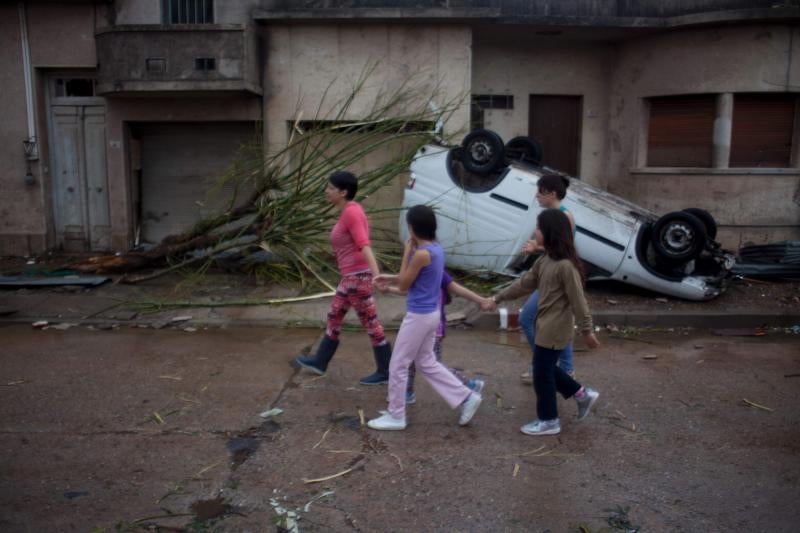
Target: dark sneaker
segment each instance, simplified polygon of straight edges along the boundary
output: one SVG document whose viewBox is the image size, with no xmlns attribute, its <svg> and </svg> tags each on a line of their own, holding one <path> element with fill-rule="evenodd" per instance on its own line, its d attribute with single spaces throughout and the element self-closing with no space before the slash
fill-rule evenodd
<svg viewBox="0 0 800 533">
<path fill-rule="evenodd" d="M 406 405 L 412 405 L 416 403 L 416 396 L 414 391 L 406 391 L 406 395 L 405 400 Z"/>
<path fill-rule="evenodd" d="M 591 409 L 599 396 L 599 392 L 593 389 L 586 387 L 584 396 L 581 398 L 575 398 L 578 406 L 578 411 L 577 420 L 582 420 L 587 417 Z"/>
<path fill-rule="evenodd" d="M 372 374 L 361 379 L 359 382 L 362 385 L 373 385 L 388 384 L 388 374 L 383 372 L 378 371 Z"/>
<path fill-rule="evenodd" d="M 549 435 L 554 435 L 560 433 L 560 423 L 559 419 L 555 419 L 546 421 L 538 420 L 538 419 L 524 425 L 520 428 L 521 432 L 528 435 L 538 436 Z"/>
</svg>

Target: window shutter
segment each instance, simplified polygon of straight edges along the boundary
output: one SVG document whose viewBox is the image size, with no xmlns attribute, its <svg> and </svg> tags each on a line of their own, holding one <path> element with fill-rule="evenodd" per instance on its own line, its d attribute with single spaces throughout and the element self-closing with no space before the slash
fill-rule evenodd
<svg viewBox="0 0 800 533">
<path fill-rule="evenodd" d="M 716 111 L 716 95 L 689 95 L 651 98 L 648 143 L 647 165 L 653 167 L 711 167 L 713 159 L 713 129 Z"/>
<path fill-rule="evenodd" d="M 797 95 L 782 93 L 775 94 L 764 93 L 760 94 L 736 94 L 734 98 L 730 167 L 789 167 L 791 163 L 791 153 Z"/>
</svg>

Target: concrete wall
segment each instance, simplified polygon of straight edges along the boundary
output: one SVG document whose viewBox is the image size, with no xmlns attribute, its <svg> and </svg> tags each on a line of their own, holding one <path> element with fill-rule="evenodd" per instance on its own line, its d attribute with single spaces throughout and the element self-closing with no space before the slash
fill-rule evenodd
<svg viewBox="0 0 800 533">
<path fill-rule="evenodd" d="M 29 246 L 44 247 L 44 216 L 41 206 L 41 186 L 27 187 L 23 181 L 26 172 L 26 167 L 22 141 L 28 137 L 25 89 L 23 77 L 23 66 L 19 19 L 16 4 L 0 4 L 0 86 L 4 95 L 0 100 L 0 116 L 4 117 L 0 131 L 0 188 L 3 192 L 0 196 L 0 255 L 23 255 L 28 253 Z"/>
<path fill-rule="evenodd" d="M 115 250 L 127 250 L 133 241 L 134 231 L 133 199 L 136 193 L 130 178 L 130 167 L 127 122 L 203 122 L 226 121 L 256 121 L 261 119 L 260 99 L 255 97 L 234 96 L 207 98 L 202 97 L 148 98 L 107 98 L 107 133 L 108 143 L 107 150 L 112 246 Z"/>
<path fill-rule="evenodd" d="M 583 97 L 581 142 L 579 176 L 590 183 L 605 187 L 605 148 L 608 123 L 609 77 L 616 54 L 616 46 L 601 42 L 560 41 L 544 38 L 526 38 L 524 34 L 512 28 L 506 32 L 476 33 L 473 47 L 472 94 L 514 95 L 514 110 L 484 110 L 484 126 L 494 130 L 506 141 L 516 136 L 528 135 L 529 119 L 529 95 L 579 95 Z M 511 39 L 507 32 L 515 32 Z"/>
<path fill-rule="evenodd" d="M 21 39 L 17 3 L 4 3 L 0 5 L 0 89 L 4 97 L 0 100 L 0 115 L 4 118 L 0 132 L 0 203 L 0 255 L 23 255 L 43 251 L 47 246 L 48 225 L 52 223 L 50 209 L 51 199 L 47 121 L 44 76 L 49 70 L 57 68 L 94 67 L 96 63 L 93 38 L 94 32 L 95 8 L 90 4 L 29 3 L 26 9 L 36 112 L 36 135 L 39 141 L 39 160 L 31 162 L 31 169 L 36 182 L 32 187 L 24 185 L 23 178 L 27 172 L 22 143 L 28 136 Z"/>
<path fill-rule="evenodd" d="M 161 24 L 161 6 L 162 0 L 115 0 L 116 12 L 115 23 L 119 25 L 132 24 Z M 250 22 L 250 10 L 260 4 L 260 0 L 214 0 L 215 23 L 224 24 L 230 23 L 243 24 Z"/>
<path fill-rule="evenodd" d="M 726 246 L 734 249 L 746 241 L 762 242 L 788 238 L 800 239 L 799 171 L 793 170 L 770 170 L 724 169 L 694 170 L 642 168 L 647 136 L 642 98 L 673 94 L 782 91 L 800 92 L 800 34 L 796 25 L 750 25 L 746 26 L 685 30 L 639 38 L 621 43 L 611 83 L 609 158 L 608 172 L 608 189 L 659 213 L 691 207 L 699 207 L 710 211 L 721 225 L 718 239 Z"/>
<path fill-rule="evenodd" d="M 471 30 L 466 26 L 417 24 L 412 25 L 375 23 L 367 25 L 270 24 L 266 26 L 267 57 L 264 88 L 264 125 L 268 149 L 284 146 L 289 133 L 288 123 L 299 116 L 304 120 L 313 120 L 322 101 L 322 110 L 334 110 L 351 91 L 356 80 L 363 75 L 366 66 L 375 63 L 375 70 L 344 118 L 356 120 L 364 115 L 382 91 L 392 91 L 407 82 L 420 90 L 420 94 L 430 96 L 439 83 L 439 103 L 460 98 L 458 110 L 445 125 L 445 133 L 460 139 L 468 126 L 471 56 Z M 367 205 L 400 206 L 406 176 L 399 176 L 389 188 L 368 201 Z M 358 173 L 379 164 L 383 157 L 390 157 L 391 149 L 385 156 L 374 155 L 350 169 Z M 374 221 L 373 226 L 396 234 L 396 217 L 392 216 L 381 221 Z"/>
<path fill-rule="evenodd" d="M 434 87 L 439 85 L 440 101 L 464 97 L 458 113 L 454 114 L 445 126 L 446 133 L 462 133 L 468 124 L 468 102 L 471 61 L 471 30 L 464 26 L 413 24 L 327 25 L 303 24 L 270 24 L 265 31 L 267 46 L 267 63 L 265 71 L 265 127 L 268 142 L 280 145 L 286 141 L 288 132 L 287 121 L 294 120 L 300 111 L 304 120 L 313 120 L 322 101 L 322 110 L 332 110 L 350 94 L 355 81 L 362 76 L 367 66 L 376 64 L 375 70 L 351 107 L 346 119 L 358 119 L 374 105 L 376 97 L 383 91 L 390 91 L 406 83 L 427 95 L 433 94 Z"/>
</svg>

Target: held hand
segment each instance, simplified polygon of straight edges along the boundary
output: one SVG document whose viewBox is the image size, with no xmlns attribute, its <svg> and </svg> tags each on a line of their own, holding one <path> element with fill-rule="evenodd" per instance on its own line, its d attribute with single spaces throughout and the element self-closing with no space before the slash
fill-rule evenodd
<svg viewBox="0 0 800 533">
<path fill-rule="evenodd" d="M 383 274 L 379 274 L 373 278 L 373 286 L 382 292 L 386 292 L 390 283 L 389 279 L 389 275 Z"/>
<path fill-rule="evenodd" d="M 583 334 L 583 339 L 589 349 L 595 349 L 599 347 L 600 343 L 597 338 L 593 332 L 588 332 Z"/>
<path fill-rule="evenodd" d="M 480 305 L 481 310 L 487 312 L 496 310 L 497 304 L 493 298 L 489 297 L 490 298 L 482 298 Z"/>
<path fill-rule="evenodd" d="M 539 251 L 539 247 L 537 242 L 534 240 L 530 240 L 526 241 L 521 250 L 527 254 L 531 254 L 536 252 Z"/>
</svg>

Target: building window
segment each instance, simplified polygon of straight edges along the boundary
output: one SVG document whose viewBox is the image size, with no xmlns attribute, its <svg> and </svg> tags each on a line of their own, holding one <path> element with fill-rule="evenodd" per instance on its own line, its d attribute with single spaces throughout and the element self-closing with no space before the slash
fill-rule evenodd
<svg viewBox="0 0 800 533">
<path fill-rule="evenodd" d="M 54 80 L 54 89 L 56 97 L 91 97 L 95 95 L 95 80 L 90 78 L 58 78 Z"/>
<path fill-rule="evenodd" d="M 195 58 L 195 70 L 200 71 L 212 71 L 216 69 L 215 58 Z"/>
<path fill-rule="evenodd" d="M 162 20 L 164 24 L 210 24 L 214 23 L 214 11 L 213 6 L 214 0 L 162 0 Z"/>
<path fill-rule="evenodd" d="M 166 58 L 146 58 L 146 71 L 151 74 L 161 74 L 166 73 Z"/>
<path fill-rule="evenodd" d="M 513 95 L 473 95 L 471 102 L 471 129 L 484 128 L 484 109 L 497 109 L 510 110 L 514 109 L 514 99 Z"/>
<path fill-rule="evenodd" d="M 647 167 L 711 167 L 713 159 L 713 133 L 716 114 L 716 95 L 683 95 L 679 96 L 659 97 L 649 99 L 650 113 L 647 150 Z"/>
<path fill-rule="evenodd" d="M 734 94 L 733 104 L 730 167 L 790 167 L 797 97 L 793 94 L 782 93 L 772 94 L 768 93 L 752 94 Z"/>
</svg>

